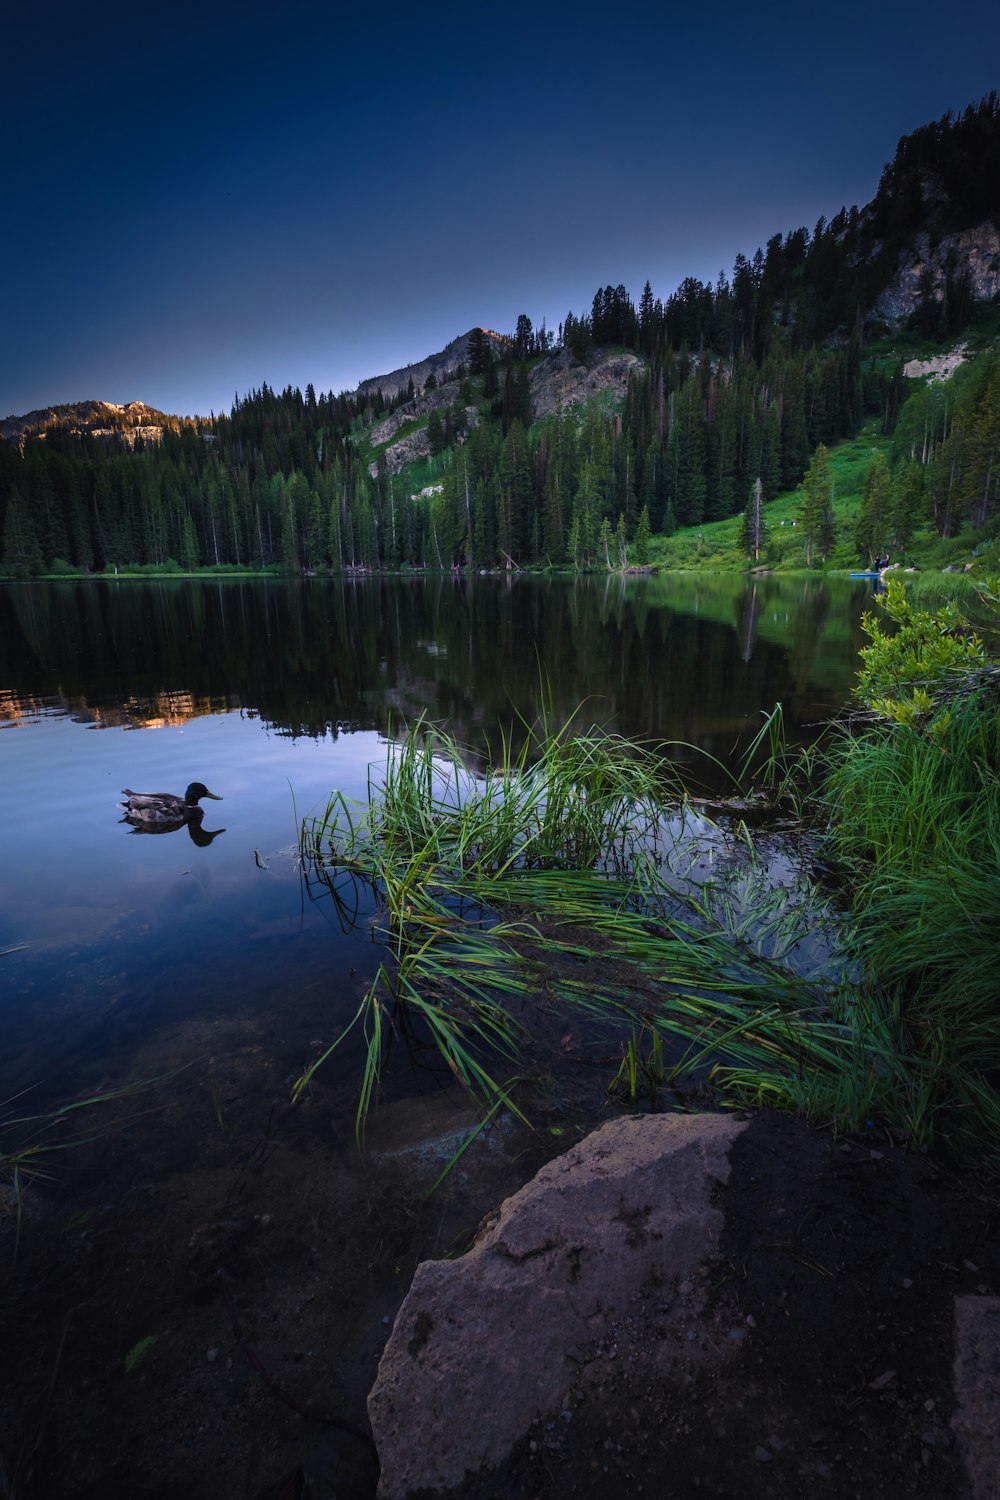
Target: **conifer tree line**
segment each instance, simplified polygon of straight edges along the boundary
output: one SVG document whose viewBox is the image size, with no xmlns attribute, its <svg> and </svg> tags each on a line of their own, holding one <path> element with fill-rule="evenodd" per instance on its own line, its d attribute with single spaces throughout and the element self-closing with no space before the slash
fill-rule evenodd
<svg viewBox="0 0 1000 1500">
<path fill-rule="evenodd" d="M 753 497 L 756 519 L 744 538 L 759 551 L 763 503 L 804 480 L 815 488 L 816 455 L 875 415 L 894 437 L 892 474 L 867 477 L 858 542 L 881 534 L 899 550 L 925 516 L 946 536 L 965 522 L 981 527 L 997 508 L 997 362 L 982 358 L 948 385 L 924 388 L 907 400 L 901 371 L 864 367 L 864 315 L 908 235 L 927 222 L 926 184 L 937 183 L 934 212 L 942 230 L 1000 215 L 1000 172 L 983 172 L 982 163 L 1000 159 L 1000 105 L 994 93 L 955 119 L 950 115 L 901 141 L 872 205 L 774 238 L 711 285 L 690 277 L 662 303 L 647 282 L 636 307 L 623 286 L 599 288 L 587 313 L 568 312 L 555 337 L 522 314 L 498 356 L 485 336 L 471 340 L 468 367 L 457 370 L 455 400 L 428 418 L 428 437 L 442 469 L 432 495 L 417 496 L 366 449 L 365 433 L 377 417 L 414 397 L 412 387 L 393 401 L 371 392 L 339 395 L 261 388 L 235 400 L 230 414 L 205 421 L 167 420 L 160 441 L 129 448 L 116 437 L 77 436 L 63 426 L 16 444 L 0 440 L 0 561 L 6 573 L 26 577 L 46 570 L 200 566 L 308 569 L 539 565 L 620 566 L 628 552 L 639 561 L 649 535 L 745 513 Z M 580 361 L 609 346 L 631 350 L 642 359 L 619 412 L 601 401 L 531 423 L 531 366 L 563 348 Z M 942 298 L 925 298 L 916 316 L 924 331 L 947 332 L 969 303 L 959 276 Z"/>
<path fill-rule="evenodd" d="M 767 499 L 800 479 L 815 445 L 854 432 L 866 407 L 858 343 L 823 357 L 812 351 L 727 363 L 678 351 L 646 360 L 627 392 L 622 411 L 607 410 L 599 400 L 530 425 L 529 362 L 540 357 L 529 337 L 520 361 L 512 338 L 507 365 L 475 375 L 461 371 L 464 397 L 441 425 L 442 475 L 435 494 L 418 497 L 380 462 L 372 475 L 362 433 L 372 416 L 344 399 L 262 389 L 235 403 L 230 416 L 165 430 L 161 442 L 126 451 L 114 440 L 56 431 L 15 444 L 0 443 L 2 558 L 5 571 L 21 577 L 65 566 L 87 570 L 150 566 L 284 567 L 287 571 L 367 568 L 534 565 L 619 566 L 639 533 L 662 532 L 738 513 L 758 475 Z M 886 380 L 880 377 L 868 391 L 868 408 L 886 406 Z M 481 418 L 464 433 L 465 400 L 479 406 Z"/>
</svg>

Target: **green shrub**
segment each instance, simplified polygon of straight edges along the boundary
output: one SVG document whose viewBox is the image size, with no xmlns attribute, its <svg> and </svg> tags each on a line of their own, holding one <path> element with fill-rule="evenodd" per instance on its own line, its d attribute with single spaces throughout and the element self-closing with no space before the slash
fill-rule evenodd
<svg viewBox="0 0 1000 1500">
<path fill-rule="evenodd" d="M 902 581 L 890 578 L 886 594 L 879 599 L 880 608 L 896 628 L 886 631 L 876 613 L 866 612 L 861 625 L 872 643 L 861 651 L 862 666 L 858 675 L 858 696 L 867 707 L 887 718 L 908 724 L 928 716 L 934 705 L 934 692 L 988 664 L 988 658 L 982 641 L 968 626 L 953 604 L 947 603 L 932 611 L 913 609 Z"/>
<path fill-rule="evenodd" d="M 825 751 L 826 779 L 821 797 L 829 819 L 827 847 L 849 882 L 860 996 L 882 1015 L 897 1058 L 905 1063 L 904 1121 L 914 1137 L 994 1156 L 1000 1131 L 1000 1015 L 995 998 L 997 935 L 1000 926 L 1000 667 L 950 602 L 931 610 L 915 610 L 900 583 L 893 580 L 882 605 L 893 633 L 870 615 L 864 625 L 872 643 L 863 650 L 857 695 L 876 719 L 844 724 Z M 983 607 L 996 619 L 998 602 L 995 592 L 983 590 Z"/>
</svg>

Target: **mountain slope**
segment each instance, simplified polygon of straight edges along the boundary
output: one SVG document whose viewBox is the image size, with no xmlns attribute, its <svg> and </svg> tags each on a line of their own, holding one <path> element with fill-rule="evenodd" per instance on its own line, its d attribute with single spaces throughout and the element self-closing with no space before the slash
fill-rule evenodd
<svg viewBox="0 0 1000 1500">
<path fill-rule="evenodd" d="M 773 239 L 711 285 L 688 277 L 663 303 L 647 284 L 636 306 L 623 285 L 599 288 L 587 313 L 567 313 L 557 341 L 523 314 L 509 337 L 474 328 L 428 357 L 337 395 L 260 386 L 209 425 L 169 418 L 136 404 L 83 403 L 4 424 L 13 441 L 0 441 L 0 563 L 10 575 L 117 567 L 276 567 L 288 572 L 409 567 L 610 566 L 650 537 L 739 518 L 752 492 L 765 504 L 796 489 L 816 458 L 871 423 L 888 439 L 905 411 L 906 438 L 894 439 L 892 550 L 898 556 L 924 507 L 944 541 L 966 524 L 982 535 L 1000 513 L 999 469 L 990 466 L 1000 397 L 994 365 L 977 355 L 998 330 L 971 316 L 999 278 L 1000 104 L 994 94 L 956 121 L 946 119 L 902 141 L 871 205 Z M 909 406 L 906 357 L 954 347 L 960 330 L 967 335 L 971 369 L 954 378 L 965 402 L 963 423 L 956 423 L 953 395 Z M 910 306 L 913 323 L 878 346 L 871 335 Z M 75 433 L 101 434 L 100 442 L 80 442 Z"/>
<path fill-rule="evenodd" d="M 12 415 L 0 422 L 0 438 L 19 443 L 27 436 L 44 436 L 47 432 L 62 431 L 76 435 L 108 436 L 117 435 L 131 446 L 138 440 L 159 440 L 165 427 L 178 425 L 181 419 L 170 416 L 137 400 L 123 405 L 96 400 L 62 404 L 17 416 Z"/>
<path fill-rule="evenodd" d="M 392 399 L 407 392 L 411 385 L 414 392 L 421 392 L 430 377 L 440 384 L 453 378 L 459 368 L 469 364 L 470 345 L 477 333 L 482 335 L 492 350 L 494 359 L 502 362 L 511 340 L 500 334 L 487 329 L 473 329 L 449 342 L 444 349 L 417 362 L 384 374 L 371 377 L 361 382 L 357 389 L 357 396 L 373 395 L 377 392 L 387 399 Z"/>
</svg>

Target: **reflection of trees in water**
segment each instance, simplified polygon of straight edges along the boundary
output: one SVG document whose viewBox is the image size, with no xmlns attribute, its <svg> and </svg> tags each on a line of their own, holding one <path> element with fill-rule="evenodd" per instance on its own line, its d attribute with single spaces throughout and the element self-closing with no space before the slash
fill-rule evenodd
<svg viewBox="0 0 1000 1500">
<path fill-rule="evenodd" d="M 599 575 L 574 582 L 518 577 L 500 580 L 445 576 L 422 579 L 247 580 L 24 584 L 0 590 L 0 680 L 16 695 L 57 695 L 96 714 L 142 722 L 228 708 L 246 708 L 283 733 L 316 737 L 429 715 L 480 752 L 502 723 L 518 745 L 545 701 L 557 728 L 579 711 L 578 723 L 597 722 L 630 737 L 686 740 L 727 757 L 746 728 L 756 733 L 760 712 L 782 700 L 789 725 L 816 714 L 814 703 L 795 704 L 814 692 L 821 661 L 827 698 L 845 701 L 854 671 L 860 607 L 855 594 L 845 588 L 841 613 L 832 610 L 826 584 L 728 578 L 623 580 Z"/>
<path fill-rule="evenodd" d="M 740 626 L 740 638 L 741 658 L 746 665 L 751 660 L 756 633 L 757 618 L 760 606 L 757 584 L 755 580 L 749 588 L 743 600 L 742 615 Z"/>
<path fill-rule="evenodd" d="M 811 680 L 815 680 L 819 652 L 829 612 L 829 596 L 826 586 L 820 582 L 808 580 L 802 582 L 799 603 L 793 615 L 789 657 L 791 674 L 798 692 L 804 692 Z"/>
</svg>

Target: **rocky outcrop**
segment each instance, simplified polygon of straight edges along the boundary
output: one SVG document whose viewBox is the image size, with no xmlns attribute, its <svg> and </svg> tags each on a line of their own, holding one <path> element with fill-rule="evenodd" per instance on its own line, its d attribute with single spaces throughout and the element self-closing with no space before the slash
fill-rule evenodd
<svg viewBox="0 0 1000 1500">
<path fill-rule="evenodd" d="M 138 443 L 154 442 L 158 443 L 162 441 L 163 435 L 163 428 L 159 426 L 137 426 L 122 428 L 94 428 L 88 429 L 89 435 L 95 437 L 115 437 L 126 446 L 132 448 Z"/>
<path fill-rule="evenodd" d="M 0 438 L 20 443 L 28 436 L 44 438 L 49 431 L 64 430 L 76 435 L 85 434 L 96 437 L 115 437 L 126 446 L 134 447 L 137 442 L 160 442 L 165 425 L 176 420 L 138 400 L 122 405 L 97 400 L 63 404 L 30 412 L 22 416 L 11 416 L 0 422 Z"/>
<path fill-rule="evenodd" d="M 643 361 L 633 354 L 594 351 L 583 364 L 567 349 L 562 349 L 535 366 L 530 374 L 531 414 L 532 421 L 576 404 L 581 404 L 608 389 L 617 397 L 623 396 L 633 375 L 643 368 Z M 429 455 L 430 447 L 426 427 L 392 443 L 395 434 L 408 423 L 452 406 L 459 397 L 459 384 L 453 381 L 419 395 L 384 418 L 372 431 L 371 440 L 374 447 L 391 442 L 384 455 L 390 473 L 398 473 L 410 462 Z M 468 405 L 464 410 L 466 433 L 478 420 L 478 409 Z M 455 350 L 464 341 L 456 340 L 447 350 Z M 424 365 L 408 367 L 412 372 L 424 369 Z M 377 470 L 374 463 L 369 471 L 374 475 Z M 445 355 L 433 357 L 442 361 Z M 403 371 L 390 378 L 408 373 Z"/>
<path fill-rule="evenodd" d="M 371 442 L 373 447 L 378 447 L 390 442 L 402 426 L 413 420 L 416 416 L 424 414 L 423 407 L 418 411 L 416 402 L 410 402 L 397 409 L 375 426 L 371 434 Z"/>
<path fill-rule="evenodd" d="M 399 474 L 407 464 L 431 455 L 431 447 L 428 429 L 424 426 L 393 443 L 385 451 L 384 456 L 387 470 L 391 474 Z M 479 420 L 478 410 L 472 406 L 464 408 L 464 433 L 456 436 L 454 442 L 459 446 Z M 369 465 L 369 471 L 373 478 L 378 473 L 378 463 L 374 462 Z"/>
<path fill-rule="evenodd" d="M 374 448 L 390 441 L 401 428 L 413 419 L 429 416 L 433 410 L 444 411 L 455 404 L 460 398 L 459 382 L 452 381 L 420 395 L 396 409 L 374 427 L 371 434 L 371 442 Z"/>
<path fill-rule="evenodd" d="M 568 349 L 564 348 L 544 360 L 531 371 L 530 382 L 533 420 L 578 403 L 583 403 L 602 391 L 610 389 L 618 396 L 624 396 L 632 376 L 643 369 L 643 361 L 632 353 L 610 353 L 594 350 L 585 363 L 579 363 Z"/>
<path fill-rule="evenodd" d="M 712 1196 L 729 1174 L 728 1150 L 745 1126 L 731 1117 L 665 1115 L 613 1121 L 547 1166 L 483 1225 L 475 1247 L 460 1260 L 423 1262 L 395 1322 L 369 1402 L 369 1414 L 382 1465 L 380 1500 L 399 1500 L 415 1491 L 445 1491 L 461 1484 L 466 1475 L 498 1468 L 537 1419 L 560 1415 L 581 1365 L 602 1365 L 602 1339 L 646 1287 L 665 1297 L 678 1287 L 689 1296 L 691 1274 L 716 1246 L 723 1220 Z"/>
<path fill-rule="evenodd" d="M 912 359 L 903 365 L 903 375 L 909 379 L 927 378 L 933 381 L 947 379 L 959 367 L 964 363 L 968 355 L 968 345 L 963 343 L 944 354 L 932 357 L 926 360 Z"/>
<path fill-rule="evenodd" d="M 1000 230 L 991 223 L 944 236 L 933 245 L 927 232 L 917 234 L 912 246 L 902 253 L 894 276 L 876 301 L 875 313 L 891 322 L 901 321 L 914 312 L 920 300 L 925 270 L 929 270 L 935 297 L 943 297 L 946 275 L 966 272 L 970 275 L 972 295 L 975 300 L 990 300 L 1000 292 Z"/>
</svg>

